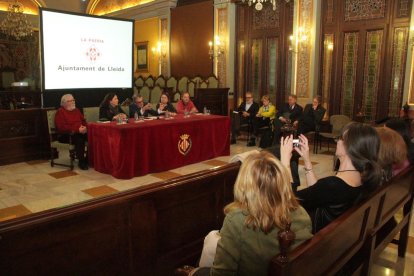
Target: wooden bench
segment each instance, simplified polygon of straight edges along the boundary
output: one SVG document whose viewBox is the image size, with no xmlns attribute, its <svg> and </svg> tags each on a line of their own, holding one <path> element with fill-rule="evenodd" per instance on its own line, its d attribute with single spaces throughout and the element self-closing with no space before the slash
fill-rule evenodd
<svg viewBox="0 0 414 276">
<path fill-rule="evenodd" d="M 221 228 L 224 217 L 223 207 L 233 199 L 233 186 L 241 164 L 230 164 L 222 167 L 203 171 L 179 178 L 162 182 L 63 208 L 47 211 L 0 223 L 0 275 L 20 275 L 29 274 L 52 275 L 75 275 L 86 274 L 109 275 L 171 275 L 174 269 L 184 264 L 195 264 L 200 255 L 204 237 L 211 230 Z M 328 275 L 333 274 L 349 261 L 356 261 L 362 274 L 368 273 L 373 259 L 400 230 L 399 254 L 403 256 L 405 251 L 413 196 L 414 171 L 411 167 L 385 185 L 367 201 L 351 209 L 318 233 L 314 237 L 288 253 L 285 262 L 276 257 L 270 262 L 269 275 L 299 275 L 312 273 L 312 275 Z M 381 228 L 400 208 L 404 209 L 404 217 L 386 236 L 378 245 L 376 241 Z"/>
<path fill-rule="evenodd" d="M 399 241 L 395 241 L 398 245 L 398 252 L 400 257 L 404 257 L 406 251 L 414 191 L 414 168 L 410 167 L 384 185 L 369 198 L 360 204 L 350 209 L 334 221 L 317 233 L 310 239 L 289 252 L 286 256 L 279 255 L 273 258 L 269 265 L 269 275 L 306 275 L 310 273 L 314 275 L 332 275 L 339 271 L 347 263 L 347 269 L 355 270 L 362 275 L 368 275 L 372 266 L 373 260 L 394 238 L 399 231 Z M 403 209 L 403 218 L 390 229 L 384 229 L 385 224 L 401 209 Z M 382 231 L 384 238 L 378 243 L 377 239 Z"/>
<path fill-rule="evenodd" d="M 171 275 L 174 268 L 186 263 L 195 263 L 199 256 L 205 235 L 212 229 L 220 229 L 224 218 L 223 207 L 233 200 L 233 186 L 239 170 L 240 163 L 197 172 L 193 174 L 93 200 L 67 207 L 42 212 L 0 223 L 0 275 L 25 275 L 29 274 L 48 275 Z"/>
</svg>

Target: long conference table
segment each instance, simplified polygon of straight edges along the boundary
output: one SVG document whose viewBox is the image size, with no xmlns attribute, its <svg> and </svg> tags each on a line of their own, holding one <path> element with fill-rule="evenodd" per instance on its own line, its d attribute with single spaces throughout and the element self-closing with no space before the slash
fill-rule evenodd
<svg viewBox="0 0 414 276">
<path fill-rule="evenodd" d="M 89 163 L 98 172 L 109 174 L 116 178 L 127 179 L 152 173 L 165 171 L 186 165 L 199 162 L 220 156 L 230 155 L 230 117 L 213 115 L 196 114 L 188 117 L 177 115 L 170 119 L 166 119 L 162 117 L 158 119 L 138 121 L 129 118 L 128 123 L 120 124 L 116 122 L 103 123 L 99 122 L 88 123 L 88 147 Z"/>
</svg>

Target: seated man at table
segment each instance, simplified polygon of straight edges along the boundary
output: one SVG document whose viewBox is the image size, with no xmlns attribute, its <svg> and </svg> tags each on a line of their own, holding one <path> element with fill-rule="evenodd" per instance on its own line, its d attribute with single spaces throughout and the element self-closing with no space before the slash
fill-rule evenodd
<svg viewBox="0 0 414 276">
<path fill-rule="evenodd" d="M 256 115 L 259 109 L 259 105 L 254 101 L 253 96 L 251 92 L 247 92 L 245 101 L 241 103 L 237 110 L 232 114 L 231 127 L 232 127 L 231 144 L 235 144 L 237 135 L 239 131 L 241 125 L 248 125 L 250 132 L 252 129 L 252 122 Z"/>
<path fill-rule="evenodd" d="M 190 114 L 194 113 L 198 113 L 198 110 L 192 101 L 191 101 L 189 92 L 183 92 L 181 96 L 181 100 L 177 102 L 176 109 L 178 114 L 183 114 L 187 113 Z"/>
<path fill-rule="evenodd" d="M 317 96 L 313 98 L 312 104 L 308 104 L 305 106 L 303 114 L 299 120 L 297 132 L 299 134 L 305 134 L 311 131 L 315 131 L 316 126 L 320 124 L 326 111 L 326 109 L 322 107 L 320 102 L 320 98 L 321 97 Z"/>
<path fill-rule="evenodd" d="M 102 120 L 107 120 L 111 121 L 113 120 L 124 119 L 127 117 L 125 113 L 122 109 L 119 104 L 118 96 L 114 93 L 108 93 L 100 105 L 99 112 L 99 119 Z"/>
<path fill-rule="evenodd" d="M 86 122 L 83 115 L 80 111 L 76 106 L 74 97 L 70 94 L 64 94 L 61 99 L 61 106 L 56 113 L 55 118 L 55 125 L 58 132 L 65 133 L 73 133 L 72 141 L 75 146 L 76 157 L 77 157 L 79 161 L 78 167 L 83 170 L 88 170 L 88 164 L 87 159 L 85 155 L 85 143 L 87 140 L 87 131 Z M 61 136 L 60 142 L 68 142 L 65 136 Z"/>
<path fill-rule="evenodd" d="M 269 95 L 265 95 L 263 96 L 262 97 L 262 105 L 257 113 L 255 118 L 254 118 L 252 123 L 253 125 L 253 134 L 247 146 L 255 146 L 256 144 L 256 137 L 258 134 L 260 128 L 267 126 L 271 127 L 271 122 L 275 119 L 276 109 L 274 105 L 270 102 L 270 98 Z M 264 138 L 263 136 L 262 139 Z M 262 145 L 262 140 L 261 143 Z M 271 140 L 270 143 L 271 145 Z"/>
<path fill-rule="evenodd" d="M 144 103 L 144 101 L 143 97 L 139 94 L 133 97 L 133 102 L 129 107 L 129 116 L 130 118 L 134 118 L 136 112 L 138 116 L 142 116 L 146 117 L 151 116 L 157 116 L 158 114 L 154 109 L 153 111 L 152 107 L 151 103 Z"/>
<path fill-rule="evenodd" d="M 274 143 L 279 145 L 281 136 L 282 130 L 281 131 L 282 126 L 288 123 L 292 124 L 296 129 L 298 122 L 302 115 L 303 109 L 300 105 L 297 104 L 297 95 L 289 95 L 288 99 L 288 103 L 283 104 L 276 116 L 276 118 L 274 121 L 275 128 L 274 129 Z"/>
</svg>

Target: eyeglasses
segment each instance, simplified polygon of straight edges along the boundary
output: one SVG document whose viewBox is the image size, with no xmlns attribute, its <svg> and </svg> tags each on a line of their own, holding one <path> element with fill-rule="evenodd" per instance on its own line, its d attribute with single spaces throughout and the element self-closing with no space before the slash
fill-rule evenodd
<svg viewBox="0 0 414 276">
<path fill-rule="evenodd" d="M 65 102 L 75 102 L 75 99 L 70 99 L 72 100 L 68 100 Z"/>
<path fill-rule="evenodd" d="M 250 96 L 246 96 L 247 99 L 252 98 L 251 96 L 249 97 Z"/>
</svg>

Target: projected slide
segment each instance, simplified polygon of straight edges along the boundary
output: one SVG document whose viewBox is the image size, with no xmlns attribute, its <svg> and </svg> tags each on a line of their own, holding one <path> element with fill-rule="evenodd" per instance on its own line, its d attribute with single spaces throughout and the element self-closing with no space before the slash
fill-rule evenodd
<svg viewBox="0 0 414 276">
<path fill-rule="evenodd" d="M 133 76 L 133 21 L 95 17 L 59 12 L 45 9 L 41 9 L 42 56 L 43 80 L 43 86 L 44 90 L 83 88 L 131 88 Z"/>
</svg>

